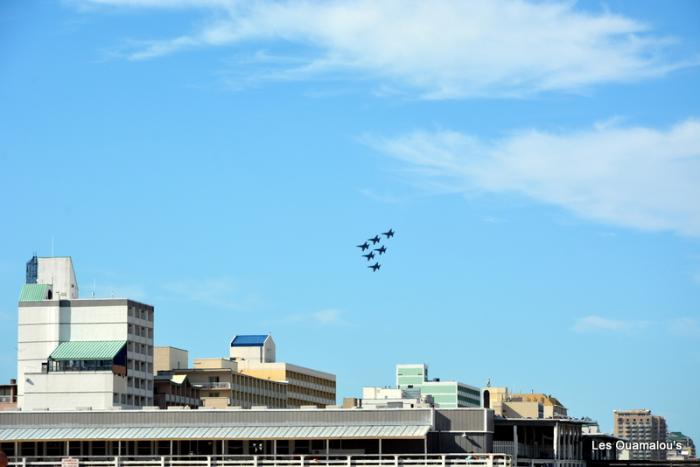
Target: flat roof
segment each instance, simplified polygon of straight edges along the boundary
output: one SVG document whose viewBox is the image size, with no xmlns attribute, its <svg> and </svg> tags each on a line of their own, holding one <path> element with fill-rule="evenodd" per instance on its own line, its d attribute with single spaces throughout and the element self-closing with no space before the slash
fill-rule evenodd
<svg viewBox="0 0 700 467">
<path fill-rule="evenodd" d="M 226 439 L 230 440 L 269 439 L 354 439 L 377 438 L 389 439 L 424 438 L 430 429 L 430 425 L 358 425 L 314 426 L 301 425 L 281 426 L 120 426 L 68 427 L 47 427 L 43 426 L 0 428 L 0 441 L 42 441 L 93 440 L 190 440 L 194 439 L 209 440 Z"/>
</svg>

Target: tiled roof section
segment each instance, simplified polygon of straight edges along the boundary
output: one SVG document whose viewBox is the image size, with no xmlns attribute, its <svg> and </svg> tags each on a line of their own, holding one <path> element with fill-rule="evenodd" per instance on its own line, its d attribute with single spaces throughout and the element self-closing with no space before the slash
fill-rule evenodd
<svg viewBox="0 0 700 467">
<path fill-rule="evenodd" d="M 46 284 L 24 284 L 21 290 L 19 300 L 20 302 L 29 301 L 40 301 L 48 299 L 48 294 L 50 289 L 50 285 Z"/>
<path fill-rule="evenodd" d="M 236 335 L 231 343 L 231 347 L 254 346 L 260 346 L 264 345 L 265 340 L 270 336 L 267 335 Z"/>
<path fill-rule="evenodd" d="M 59 344 L 57 348 L 51 353 L 50 358 L 54 360 L 112 360 L 120 350 L 126 345 L 126 341 L 70 341 Z"/>
</svg>

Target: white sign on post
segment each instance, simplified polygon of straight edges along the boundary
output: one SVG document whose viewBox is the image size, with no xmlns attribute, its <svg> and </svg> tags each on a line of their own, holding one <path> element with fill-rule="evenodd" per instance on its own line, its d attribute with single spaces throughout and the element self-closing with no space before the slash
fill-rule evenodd
<svg viewBox="0 0 700 467">
<path fill-rule="evenodd" d="M 68 458 L 62 458 L 61 463 L 61 467 L 79 467 L 79 459 L 71 457 L 66 457 Z"/>
</svg>

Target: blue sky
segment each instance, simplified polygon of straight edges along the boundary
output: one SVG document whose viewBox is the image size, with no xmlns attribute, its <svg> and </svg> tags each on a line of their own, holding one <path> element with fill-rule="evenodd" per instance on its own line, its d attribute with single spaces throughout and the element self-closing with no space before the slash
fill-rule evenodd
<svg viewBox="0 0 700 467">
<path fill-rule="evenodd" d="M 432 375 L 480 386 L 486 383 L 557 395 L 575 416 L 591 416 L 611 431 L 613 409 L 645 407 L 667 417 L 669 428 L 699 438 L 700 345 L 700 39 L 698 2 L 522 2 L 278 2 L 158 0 L 77 0 L 58 2 L 3 2 L 0 8 L 0 238 L 0 380 L 15 377 L 16 303 L 26 261 L 34 253 L 64 255 L 73 256 L 83 296 L 127 296 L 156 305 L 156 344 L 188 348 L 192 357 L 224 356 L 233 334 L 272 332 L 280 359 L 338 374 L 338 397 L 358 395 L 363 385 L 392 385 L 394 363 L 427 362 Z M 390 226 L 396 231 L 378 274 L 368 270 L 355 245 Z"/>
</svg>

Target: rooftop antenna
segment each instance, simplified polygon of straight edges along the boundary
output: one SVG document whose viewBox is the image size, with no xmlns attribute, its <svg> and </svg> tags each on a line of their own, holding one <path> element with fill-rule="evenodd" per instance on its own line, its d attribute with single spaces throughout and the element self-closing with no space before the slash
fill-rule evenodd
<svg viewBox="0 0 700 467">
<path fill-rule="evenodd" d="M 93 279 L 93 284 L 92 297 L 94 298 L 96 294 L 96 281 L 97 280 Z"/>
</svg>

